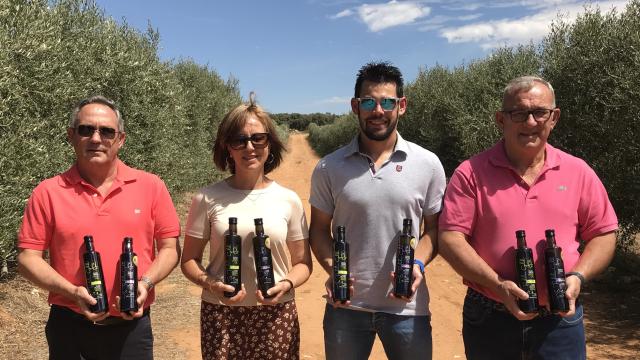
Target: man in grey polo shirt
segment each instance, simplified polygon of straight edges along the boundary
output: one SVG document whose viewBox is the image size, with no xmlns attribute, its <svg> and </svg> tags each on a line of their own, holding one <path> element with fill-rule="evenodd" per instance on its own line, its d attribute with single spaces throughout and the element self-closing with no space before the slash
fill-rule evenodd
<svg viewBox="0 0 640 360">
<path fill-rule="evenodd" d="M 315 256 L 328 274 L 332 273 L 332 236 L 338 225 L 346 226 L 346 240 L 350 245 L 350 272 L 352 277 L 351 300 L 344 303 L 333 303 L 331 299 L 330 278 L 327 283 L 328 303 L 325 310 L 324 327 L 325 352 L 327 359 L 368 359 L 377 333 L 389 359 L 431 359 L 432 347 L 428 291 L 423 276 L 424 265 L 436 255 L 437 215 L 440 211 L 445 185 L 444 171 L 438 158 L 431 152 L 402 138 L 396 130 L 399 118 L 406 112 L 407 101 L 403 94 L 403 80 L 399 69 L 386 62 L 367 64 L 359 70 L 355 87 L 355 96 L 351 101 L 352 110 L 359 118 L 360 131 L 352 142 L 320 160 L 313 173 L 310 202 L 312 206 L 310 230 L 310 241 Z M 395 251 L 405 217 L 413 220 L 412 234 L 419 234 L 422 222 L 425 226 L 415 251 L 413 294 L 412 298 L 396 298 L 393 294 L 392 274 L 395 262 Z"/>
</svg>

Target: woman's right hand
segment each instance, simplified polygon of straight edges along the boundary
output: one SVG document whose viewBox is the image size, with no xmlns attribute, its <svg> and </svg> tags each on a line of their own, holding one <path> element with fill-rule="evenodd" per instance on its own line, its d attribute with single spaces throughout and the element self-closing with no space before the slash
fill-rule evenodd
<svg viewBox="0 0 640 360">
<path fill-rule="evenodd" d="M 217 296 L 223 303 L 228 304 L 233 304 L 241 302 L 246 296 L 246 291 L 243 283 L 241 286 L 241 289 L 234 297 L 228 298 L 224 296 L 224 292 L 233 292 L 235 288 L 231 285 L 223 283 L 220 279 L 215 279 L 207 275 L 203 283 L 203 288 L 217 295 Z"/>
</svg>

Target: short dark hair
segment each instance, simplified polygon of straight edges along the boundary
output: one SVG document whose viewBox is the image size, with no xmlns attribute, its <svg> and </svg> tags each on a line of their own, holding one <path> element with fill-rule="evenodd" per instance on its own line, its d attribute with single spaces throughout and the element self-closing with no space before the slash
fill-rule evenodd
<svg viewBox="0 0 640 360">
<path fill-rule="evenodd" d="M 253 117 L 263 125 L 269 137 L 269 152 L 272 157 L 272 161 L 267 161 L 264 166 L 264 174 L 267 174 L 279 166 L 283 158 L 283 154 L 286 150 L 285 146 L 279 138 L 275 124 L 266 112 L 260 106 L 256 104 L 252 92 L 249 104 L 242 104 L 236 107 L 226 114 L 218 128 L 213 151 L 214 163 L 220 170 L 224 171 L 228 170 L 235 175 L 235 165 L 227 148 L 228 142 L 238 135 L 243 128 L 250 117 Z"/>
<path fill-rule="evenodd" d="M 75 128 L 79 120 L 78 115 L 82 108 L 87 105 L 92 104 L 99 104 L 104 105 L 112 109 L 115 113 L 117 117 L 118 123 L 118 132 L 124 132 L 124 120 L 118 107 L 113 100 L 101 95 L 95 95 L 83 99 L 79 101 L 72 111 L 72 112 L 69 124 L 69 128 Z"/>
<path fill-rule="evenodd" d="M 389 62 L 372 62 L 368 63 L 361 68 L 358 73 L 355 86 L 355 98 L 359 98 L 361 90 L 362 84 L 366 81 L 377 83 L 394 83 L 396 86 L 396 96 L 403 97 L 403 78 L 400 70 Z"/>
</svg>

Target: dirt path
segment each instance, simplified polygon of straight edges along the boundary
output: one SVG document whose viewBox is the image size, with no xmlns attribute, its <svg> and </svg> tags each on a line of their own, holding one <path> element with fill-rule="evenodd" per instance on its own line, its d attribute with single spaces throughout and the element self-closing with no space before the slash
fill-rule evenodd
<svg viewBox="0 0 640 360">
<path fill-rule="evenodd" d="M 582 295 L 586 310 L 585 323 L 587 334 L 588 353 L 590 359 L 640 359 L 640 295 L 637 290 L 639 284 L 628 284 L 623 287 L 612 287 L 609 283 L 588 283 Z M 200 302 L 200 289 L 192 284 L 177 269 L 157 287 L 157 300 L 152 309 L 152 318 L 155 341 L 154 346 L 155 359 L 160 360 L 186 359 L 200 360 L 199 314 Z M 44 332 L 48 311 L 45 293 L 19 277 L 9 282 L 0 283 L 0 359 L 47 359 L 47 348 Z M 458 275 L 441 258 L 437 258 L 427 269 L 427 280 L 431 296 L 431 301 L 434 353 L 434 360 L 465 359 L 461 337 L 461 312 L 465 289 Z M 296 291 L 296 300 L 300 316 L 301 330 L 301 359 L 324 359 L 322 320 L 324 309 L 324 283 L 327 276 L 317 263 L 309 280 Z M 289 141 L 290 152 L 286 155 L 284 163 L 272 175 L 279 183 L 296 191 L 302 200 L 308 217 L 310 213 L 308 203 L 311 172 L 318 159 L 309 148 L 304 134 L 291 134 Z M 180 202 L 177 210 L 184 222 L 190 201 L 190 195 L 186 195 Z M 370 359 L 386 359 L 380 343 L 376 342 Z"/>
</svg>

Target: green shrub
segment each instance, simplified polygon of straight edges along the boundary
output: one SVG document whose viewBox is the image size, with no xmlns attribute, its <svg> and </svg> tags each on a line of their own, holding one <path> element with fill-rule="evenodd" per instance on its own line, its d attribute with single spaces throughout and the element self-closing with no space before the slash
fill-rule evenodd
<svg viewBox="0 0 640 360">
<path fill-rule="evenodd" d="M 319 126 L 315 123 L 311 123 L 308 128 L 309 132 L 308 141 L 314 151 L 321 157 L 326 155 L 334 151 L 340 147 L 349 143 L 358 132 L 358 121 L 354 114 L 347 114 L 339 117 L 334 123 L 329 125 Z"/>
<path fill-rule="evenodd" d="M 630 250 L 635 243 L 634 234 L 640 231 L 640 213 L 637 209 L 640 202 L 640 110 L 640 1 L 634 0 L 627 5 L 626 10 L 620 13 L 612 12 L 604 14 L 597 9 L 589 9 L 572 24 L 561 21 L 555 22 L 552 33 L 544 40 L 544 77 L 552 83 L 556 90 L 557 102 L 562 111 L 560 121 L 554 130 L 552 137 L 554 143 L 571 153 L 586 160 L 595 170 L 607 189 L 621 224 L 620 249 Z"/>
<path fill-rule="evenodd" d="M 0 228 L 0 267 L 7 263 L 13 269 L 16 253 L 15 242 L 25 203 L 34 187 L 42 180 L 66 170 L 73 162 L 72 150 L 66 140 L 66 131 L 72 106 L 79 100 L 90 95 L 101 94 L 114 99 L 122 109 L 127 137 L 121 156 L 129 165 L 158 174 L 166 183 L 172 194 L 209 182 L 217 176 L 211 161 L 212 132 L 222 115 L 241 101 L 235 79 L 224 81 L 213 71 L 188 61 L 175 64 L 161 62 L 158 57 L 158 33 L 151 29 L 142 33 L 126 25 L 119 25 L 105 16 L 93 1 L 71 0 L 52 1 L 38 0 L 31 1 L 5 0 L 0 2 L 0 144 L 2 151 L 0 158 L 0 208 L 3 218 Z"/>
</svg>

